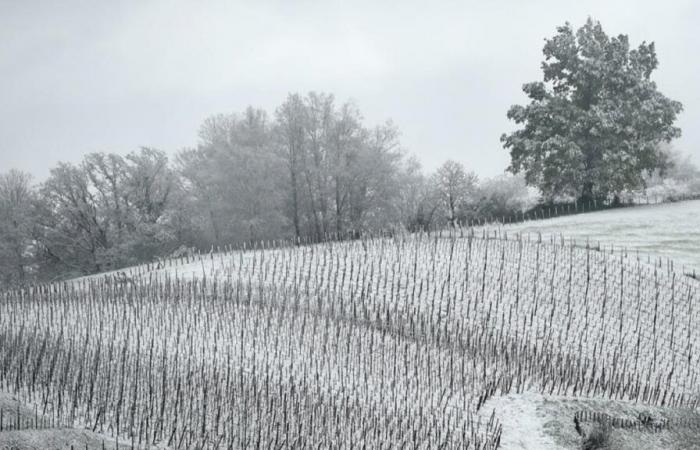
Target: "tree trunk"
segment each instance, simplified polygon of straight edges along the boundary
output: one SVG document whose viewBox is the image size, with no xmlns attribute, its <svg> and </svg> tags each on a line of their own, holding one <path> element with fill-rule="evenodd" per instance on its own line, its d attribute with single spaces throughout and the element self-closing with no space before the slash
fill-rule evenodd
<svg viewBox="0 0 700 450">
<path fill-rule="evenodd" d="M 340 189 L 340 184 L 337 176 L 336 175 L 335 184 L 335 192 L 336 214 L 335 220 L 336 222 L 336 232 L 339 237 L 342 232 L 342 204 Z"/>
<path fill-rule="evenodd" d="M 594 200 L 593 190 L 594 186 L 592 182 L 588 181 L 584 183 L 579 200 L 583 204 L 581 205 L 586 205 Z"/>
<path fill-rule="evenodd" d="M 295 232 L 295 236 L 297 239 L 300 238 L 299 207 L 298 202 L 298 188 L 297 183 L 296 172 L 294 167 L 290 165 L 290 169 L 292 197 L 293 219 L 293 223 Z"/>
</svg>

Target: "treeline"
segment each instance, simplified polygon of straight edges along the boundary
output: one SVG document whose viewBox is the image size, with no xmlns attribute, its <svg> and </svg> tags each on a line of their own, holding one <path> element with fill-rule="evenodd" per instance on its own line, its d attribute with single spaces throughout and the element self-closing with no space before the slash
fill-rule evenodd
<svg viewBox="0 0 700 450">
<path fill-rule="evenodd" d="M 286 238 L 323 239 L 329 236 L 350 237 L 371 231 L 399 228 L 411 231 L 461 222 L 482 216 L 503 216 L 527 209 L 532 200 L 522 178 L 507 176 L 481 181 L 460 163 L 448 161 L 432 174 L 425 174 L 417 161 L 401 149 L 399 129 L 389 121 L 379 125 L 366 125 L 358 108 L 350 102 L 339 104 L 332 95 L 312 93 L 305 96 L 292 94 L 271 114 L 251 107 L 241 113 L 211 116 L 200 126 L 198 147 L 182 150 L 171 158 L 157 149 L 143 148 L 125 155 L 92 152 L 77 164 L 59 163 L 44 182 L 35 185 L 29 174 L 12 170 L 0 175 L 0 285 L 7 286 L 65 278 L 111 270 L 164 256 L 184 248 L 208 248 L 245 242 Z"/>
</svg>

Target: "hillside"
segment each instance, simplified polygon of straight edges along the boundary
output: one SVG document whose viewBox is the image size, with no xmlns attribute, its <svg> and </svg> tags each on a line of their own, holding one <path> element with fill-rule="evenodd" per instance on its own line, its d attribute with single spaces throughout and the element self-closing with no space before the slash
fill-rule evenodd
<svg viewBox="0 0 700 450">
<path fill-rule="evenodd" d="M 678 271 L 700 274 L 700 200 L 639 206 L 601 211 L 507 225 L 502 229 L 512 232 L 564 236 L 582 243 L 588 239 L 592 242 L 599 242 L 606 247 L 625 248 L 633 252 L 638 251 L 644 257 L 670 259 L 674 261 Z"/>
<path fill-rule="evenodd" d="M 41 414 L 42 409 L 37 406 L 31 408 L 9 395 L 0 393 L 0 448 L 13 450 L 81 448 L 117 448 L 117 444 L 113 439 L 90 430 L 71 428 L 55 422 L 53 417 Z M 132 448 L 129 444 L 123 442 L 118 444 L 118 448 Z"/>
<path fill-rule="evenodd" d="M 698 283 L 687 277 L 656 269 L 640 260 L 551 241 L 463 232 L 446 238 L 421 234 L 392 238 L 220 253 L 165 261 L 113 274 L 5 294 L 0 299 L 0 361 L 4 361 L 0 378 L 5 389 L 29 403 L 47 403 L 47 414 L 129 441 L 186 447 L 282 447 L 415 446 L 421 448 L 496 448 L 503 428 L 486 400 L 507 393 L 537 392 L 547 395 L 616 399 L 681 408 L 696 406 L 699 357 Z"/>
</svg>

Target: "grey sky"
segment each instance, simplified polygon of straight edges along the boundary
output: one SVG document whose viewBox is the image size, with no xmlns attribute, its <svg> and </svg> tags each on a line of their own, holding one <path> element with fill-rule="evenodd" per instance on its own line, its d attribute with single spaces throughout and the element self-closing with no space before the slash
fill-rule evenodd
<svg viewBox="0 0 700 450">
<path fill-rule="evenodd" d="M 501 173 L 508 163 L 508 153 L 500 147 L 499 136 L 512 127 L 504 116 L 510 104 L 526 100 L 519 89 L 524 82 L 540 79 L 542 41 L 567 20 L 578 28 L 589 15 L 601 21 L 608 34 L 628 34 L 635 45 L 643 40 L 656 41 L 660 67 L 654 76 L 662 92 L 686 106 L 679 120 L 684 135 L 674 145 L 700 161 L 700 40 L 696 25 L 700 20 L 700 1 L 486 1 L 475 2 L 281 2 L 148 2 L 62 2 L 0 1 L 0 172 L 13 167 L 33 172 L 41 180 L 58 160 L 78 161 L 83 154 L 94 151 L 128 152 L 144 145 L 171 152 L 196 144 L 199 125 L 210 114 L 243 110 L 248 105 L 259 106 L 273 113 L 289 92 L 325 91 L 335 94 L 338 100 L 353 99 L 370 124 L 390 118 L 401 128 L 403 146 L 430 170 L 448 158 L 457 159 L 484 177 Z"/>
</svg>

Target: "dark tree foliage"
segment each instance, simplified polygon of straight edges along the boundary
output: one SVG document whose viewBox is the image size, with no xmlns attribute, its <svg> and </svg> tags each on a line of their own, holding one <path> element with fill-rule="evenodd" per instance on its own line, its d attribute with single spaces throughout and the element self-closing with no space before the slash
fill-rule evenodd
<svg viewBox="0 0 700 450">
<path fill-rule="evenodd" d="M 518 130 L 502 136 L 501 141 L 511 155 L 510 172 L 524 173 L 528 184 L 539 187 L 546 199 L 558 195 L 574 196 L 584 200 L 613 197 L 622 192 L 644 187 L 643 174 L 659 167 L 664 161 L 659 149 L 661 144 L 680 136 L 681 130 L 673 125 L 683 106 L 660 93 L 651 75 L 658 65 L 654 43 L 644 42 L 635 49 L 631 49 L 627 35 L 609 37 L 603 30 L 599 22 L 590 19 L 576 33 L 569 24 L 559 27 L 555 36 L 546 40 L 543 51 L 545 59 L 542 65 L 544 81 L 524 84 L 523 89 L 531 101 L 525 106 L 513 105 L 506 116 L 520 126 Z"/>
</svg>

